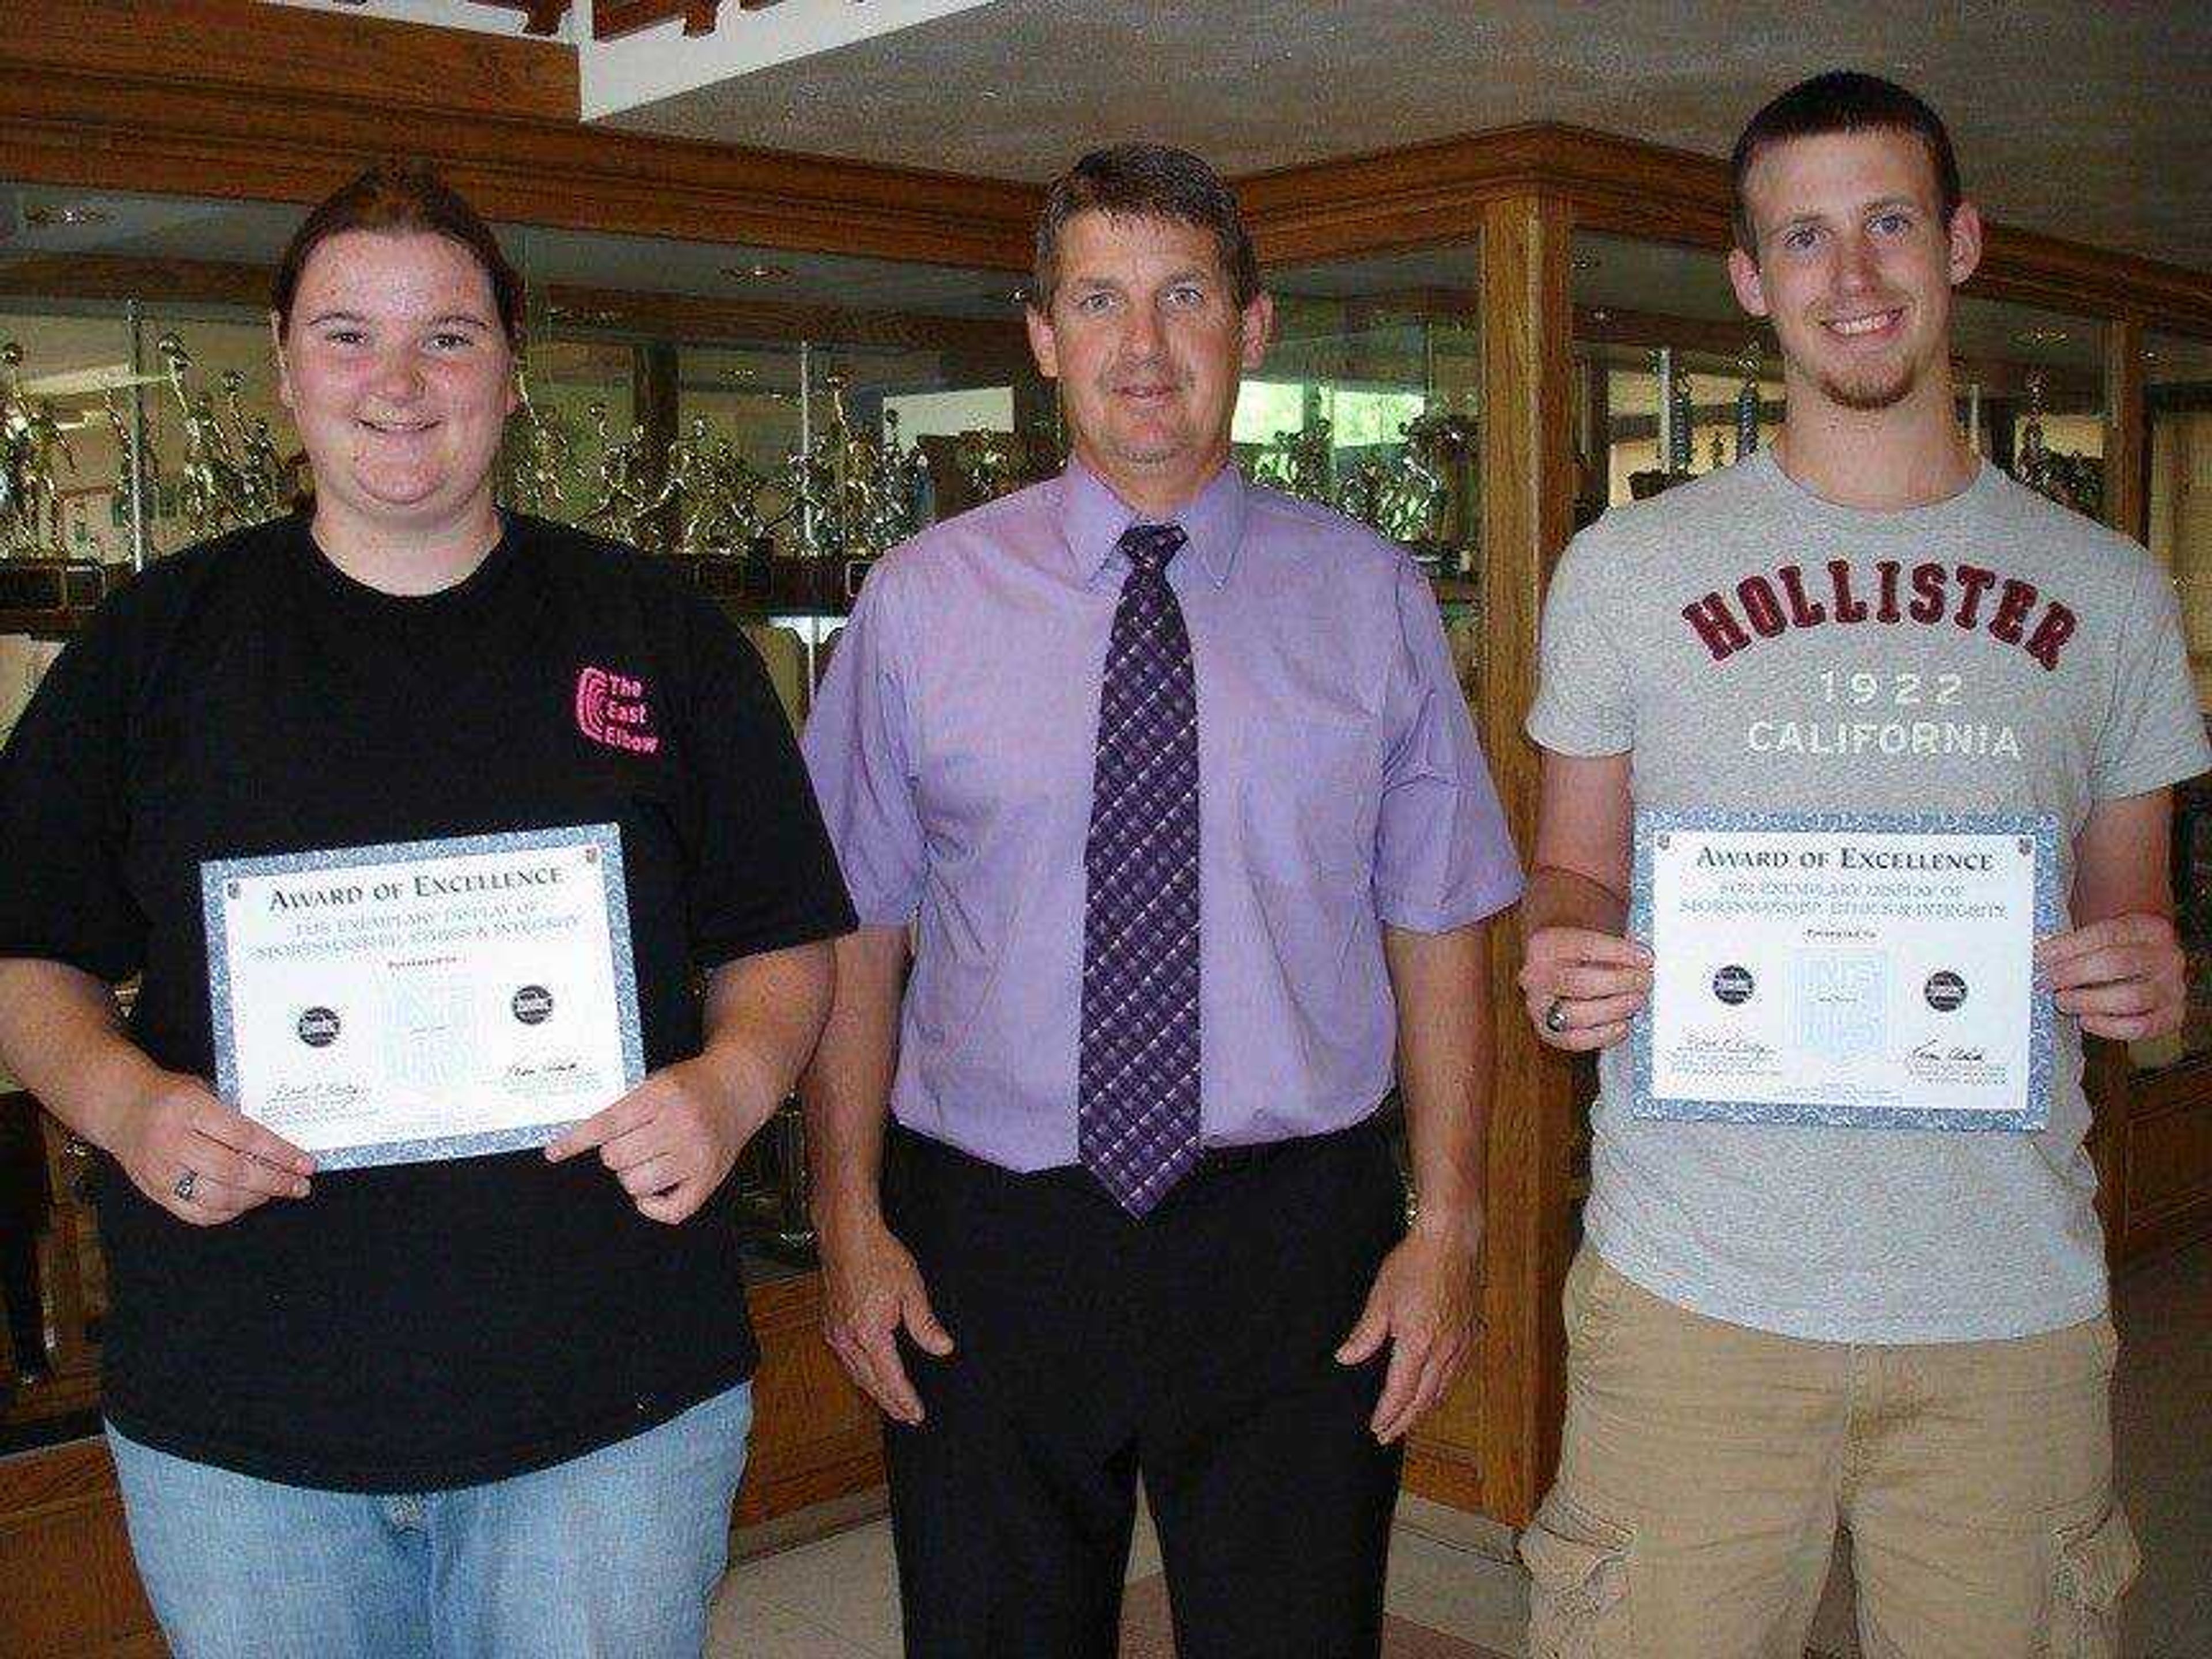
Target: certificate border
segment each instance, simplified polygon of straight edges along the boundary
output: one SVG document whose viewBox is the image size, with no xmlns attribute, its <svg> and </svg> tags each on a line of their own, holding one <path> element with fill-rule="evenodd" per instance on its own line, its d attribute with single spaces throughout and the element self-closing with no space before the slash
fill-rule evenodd
<svg viewBox="0 0 2212 1659">
<path fill-rule="evenodd" d="M 1935 1129 L 1957 1133 L 2036 1131 L 2047 1126 L 2055 1070 L 2053 996 L 2039 970 L 2031 994 L 2027 1106 L 2020 1111 L 1984 1113 L 1940 1108 L 1702 1101 L 1671 1097 L 1656 1100 L 1651 1091 L 1653 1016 L 1648 1005 L 1632 1021 L 1631 1116 L 1644 1120 L 1714 1121 L 1782 1126 Z M 1691 810 L 1638 810 L 1635 816 L 1630 935 L 1648 943 L 1651 930 L 1652 860 L 1656 837 L 1674 830 L 2008 835 L 2029 838 L 2035 844 L 2034 931 L 2039 940 L 2060 931 L 2057 818 L 2051 813 L 1935 814 Z"/>
<path fill-rule="evenodd" d="M 468 856 L 585 846 L 595 846 L 605 897 L 623 1073 L 632 1087 L 645 1075 L 638 994 L 619 825 L 604 823 L 204 861 L 201 866 L 202 896 L 218 1097 L 235 1107 L 240 1097 L 224 913 L 226 882 L 237 877 L 290 874 Z M 575 1119 L 567 1118 L 463 1135 L 390 1141 L 336 1149 L 313 1154 L 319 1171 L 446 1159 L 543 1146 Z"/>
</svg>

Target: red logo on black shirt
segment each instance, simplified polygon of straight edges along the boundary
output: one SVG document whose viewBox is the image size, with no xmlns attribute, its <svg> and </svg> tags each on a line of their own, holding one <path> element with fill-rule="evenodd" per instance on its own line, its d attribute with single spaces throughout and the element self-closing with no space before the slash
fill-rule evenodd
<svg viewBox="0 0 2212 1659">
<path fill-rule="evenodd" d="M 661 746 L 659 736 L 650 730 L 651 713 L 641 681 L 595 666 L 586 666 L 579 672 L 574 702 L 578 726 L 583 736 L 607 746 L 640 754 L 653 754 Z"/>
</svg>

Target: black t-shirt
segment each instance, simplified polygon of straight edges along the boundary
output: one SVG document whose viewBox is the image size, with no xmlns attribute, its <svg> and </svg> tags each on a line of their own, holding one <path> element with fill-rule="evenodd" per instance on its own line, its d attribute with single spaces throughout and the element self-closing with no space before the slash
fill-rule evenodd
<svg viewBox="0 0 2212 1659">
<path fill-rule="evenodd" d="M 390 596 L 353 581 L 325 560 L 297 517 L 229 535 L 165 559 L 112 598 L 52 669 L 0 756 L 0 956 L 58 959 L 111 981 L 142 975 L 131 1035 L 163 1066 L 209 1078 L 214 1060 L 198 870 L 202 860 L 597 823 L 619 825 L 647 1069 L 696 1054 L 702 1036 L 694 970 L 848 930 L 853 915 L 785 719 L 757 658 L 736 629 L 672 569 L 561 526 L 513 516 L 500 544 L 462 584 L 426 597 Z M 550 1166 L 532 1152 L 318 1175 L 307 1200 L 276 1200 L 204 1230 L 175 1220 L 103 1160 L 98 1200 L 110 1278 L 104 1407 L 123 1433 L 173 1453 L 269 1479 L 337 1490 L 416 1491 L 476 1483 L 554 1463 L 645 1430 L 748 1376 L 757 1358 L 740 1285 L 736 1206 L 728 1185 L 679 1227 L 647 1220 L 595 1158 Z"/>
</svg>

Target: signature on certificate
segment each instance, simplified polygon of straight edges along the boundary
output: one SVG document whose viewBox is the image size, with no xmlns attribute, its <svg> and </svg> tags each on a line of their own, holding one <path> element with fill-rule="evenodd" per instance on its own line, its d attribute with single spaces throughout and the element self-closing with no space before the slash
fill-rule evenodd
<svg viewBox="0 0 2212 1659">
<path fill-rule="evenodd" d="M 1771 1047 L 1741 1032 L 1711 1032 L 1688 1029 L 1676 1037 L 1675 1047 L 1680 1053 L 1723 1053 L 1750 1058 L 1769 1057 L 1775 1052 Z"/>
<path fill-rule="evenodd" d="M 1987 1058 L 1984 1049 L 1975 1047 L 1954 1046 L 1946 1047 L 1931 1039 L 1922 1042 L 1909 1050 L 1906 1056 L 1907 1060 L 1959 1062 L 1985 1062 Z"/>
</svg>

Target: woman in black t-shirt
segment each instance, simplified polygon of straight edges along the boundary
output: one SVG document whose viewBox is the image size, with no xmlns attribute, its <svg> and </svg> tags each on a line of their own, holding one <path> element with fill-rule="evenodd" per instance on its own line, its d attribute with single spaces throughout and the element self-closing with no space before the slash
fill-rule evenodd
<svg viewBox="0 0 2212 1659">
<path fill-rule="evenodd" d="M 313 476 L 310 512 L 204 543 L 161 562 L 112 599 L 52 671 L 0 757 L 0 1060 L 100 1156 L 100 1202 L 111 1281 L 104 1401 L 139 1569 L 179 1654 L 696 1655 L 744 1460 L 756 1352 L 745 1318 L 729 1170 L 811 1050 L 828 1000 L 830 937 L 851 927 L 850 910 L 773 691 L 734 628 L 666 569 L 616 545 L 495 507 L 490 479 L 514 391 L 522 286 L 482 219 L 424 168 L 381 167 L 337 193 L 307 220 L 278 268 L 273 318 L 282 386 Z M 217 1023 L 201 874 L 219 861 L 321 855 L 324 867 L 484 848 L 483 836 L 560 838 L 599 827 L 613 958 L 635 974 L 629 1092 L 567 1128 L 440 1149 L 306 1152 L 216 1097 Z M 542 1023 L 566 991 L 500 986 L 464 1042 L 419 1054 L 418 1081 Z M 301 1042 L 343 1044 L 352 1010 L 301 1010 Z M 108 987 L 134 975 L 142 984 L 126 1030 Z M 438 995 L 466 1001 L 486 988 L 447 975 Z M 549 1080 L 541 1119 L 575 1120 Z"/>
</svg>

